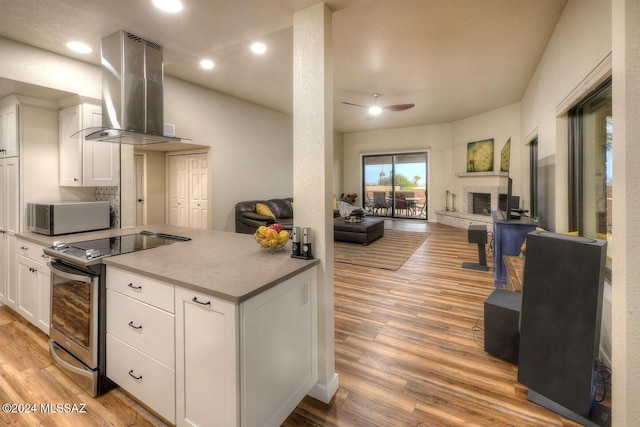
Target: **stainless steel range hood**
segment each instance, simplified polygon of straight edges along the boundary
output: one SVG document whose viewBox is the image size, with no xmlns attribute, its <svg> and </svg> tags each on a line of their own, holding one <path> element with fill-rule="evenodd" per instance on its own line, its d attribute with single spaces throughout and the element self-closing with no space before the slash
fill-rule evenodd
<svg viewBox="0 0 640 427">
<path fill-rule="evenodd" d="M 191 140 L 164 135 L 163 84 L 163 47 L 122 30 L 103 38 L 101 43 L 102 77 L 102 127 L 82 130 L 86 140 L 93 140 L 143 146 L 168 142 L 187 142 Z"/>
</svg>

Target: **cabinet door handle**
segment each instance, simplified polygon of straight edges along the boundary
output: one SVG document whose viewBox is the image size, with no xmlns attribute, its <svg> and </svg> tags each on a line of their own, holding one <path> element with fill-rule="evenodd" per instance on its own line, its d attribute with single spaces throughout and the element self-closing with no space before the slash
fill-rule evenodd
<svg viewBox="0 0 640 427">
<path fill-rule="evenodd" d="M 22 246 L 21 245 L 20 249 L 26 251 L 28 250 L 28 247 Z"/>
<path fill-rule="evenodd" d="M 142 286 L 140 285 L 136 286 L 135 287 L 133 283 L 129 283 L 128 286 L 129 287 L 136 290 L 141 290 L 142 288 Z"/>
<path fill-rule="evenodd" d="M 130 321 L 128 325 L 133 328 L 138 330 L 142 329 L 142 325 L 136 326 L 133 324 L 133 321 Z"/>
<path fill-rule="evenodd" d="M 192 301 L 199 304 L 207 306 L 207 305 L 209 306 L 211 305 L 211 301 L 203 302 L 199 301 L 197 297 L 193 297 Z"/>
<path fill-rule="evenodd" d="M 134 370 L 130 370 L 128 374 L 133 378 L 137 380 L 141 380 L 142 379 L 142 375 L 138 376 L 135 375 L 133 371 Z"/>
</svg>

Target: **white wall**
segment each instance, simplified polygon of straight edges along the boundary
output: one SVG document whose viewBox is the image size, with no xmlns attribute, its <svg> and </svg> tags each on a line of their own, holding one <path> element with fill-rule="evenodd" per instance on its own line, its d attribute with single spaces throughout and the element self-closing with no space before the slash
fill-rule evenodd
<svg viewBox="0 0 640 427">
<path fill-rule="evenodd" d="M 344 164 L 343 178 L 344 182 L 343 192 L 348 193 L 356 193 L 360 195 L 355 203 L 362 203 L 362 173 L 361 168 L 363 154 L 393 153 L 429 150 L 429 171 L 428 184 L 429 216 L 430 220 L 435 219 L 435 210 L 444 210 L 444 203 L 445 191 L 451 189 L 452 183 L 451 151 L 452 143 L 452 124 L 441 124 L 433 125 L 344 134 L 343 150 Z"/>
<path fill-rule="evenodd" d="M 494 159 L 493 172 L 500 172 L 500 158 L 501 151 L 507 140 L 511 139 L 510 153 L 510 169 L 509 174 L 513 179 L 513 195 L 521 195 L 521 205 L 528 197 L 527 187 L 523 187 L 521 154 L 524 148 L 520 135 L 520 104 L 516 103 L 505 107 L 474 116 L 452 123 L 453 138 L 452 145 L 452 174 L 466 172 L 467 154 L 468 143 L 487 139 L 494 139 Z M 498 185 L 501 180 L 497 177 L 462 177 L 454 176 L 450 190 L 459 196 L 456 204 L 458 210 L 462 209 L 462 187 L 466 185 Z"/>
<path fill-rule="evenodd" d="M 165 102 L 165 122 L 176 124 L 176 135 L 192 139 L 193 143 L 211 147 L 209 171 L 210 182 L 211 228 L 215 230 L 235 231 L 234 207 L 238 201 L 287 197 L 293 197 L 293 145 L 292 117 L 248 102 L 173 78 L 166 77 L 164 90 Z"/>
<path fill-rule="evenodd" d="M 556 172 L 547 186 L 539 190 L 556 196 L 550 201 L 551 211 L 545 213 L 553 218 L 546 218 L 556 231 L 568 231 L 568 143 L 566 115 L 557 116 L 556 109 L 581 83 L 611 52 L 611 2 L 606 0 L 602 1 L 590 1 L 570 0 L 567 5 L 547 46 L 522 100 L 521 135 L 526 136 L 532 134 L 538 134 L 538 153 L 540 162 Z"/>
</svg>

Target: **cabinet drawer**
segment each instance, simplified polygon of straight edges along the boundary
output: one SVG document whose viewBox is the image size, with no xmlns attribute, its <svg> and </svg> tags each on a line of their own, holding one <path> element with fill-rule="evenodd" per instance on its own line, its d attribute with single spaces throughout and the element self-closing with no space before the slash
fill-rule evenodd
<svg viewBox="0 0 640 427">
<path fill-rule="evenodd" d="M 107 333 L 107 376 L 116 383 L 170 422 L 175 424 L 175 371 L 165 366 Z"/>
<path fill-rule="evenodd" d="M 107 288 L 114 290 L 130 297 L 162 309 L 171 313 L 174 313 L 174 286 L 170 284 L 147 277 L 112 267 L 107 267 Z"/>
<path fill-rule="evenodd" d="M 107 289 L 107 332 L 128 344 L 171 368 L 175 368 L 174 335 L 174 315 L 116 292 Z"/>
<path fill-rule="evenodd" d="M 49 257 L 43 253 L 44 246 L 40 245 L 20 239 L 16 240 L 16 254 L 23 256 L 41 264 L 46 265 L 49 260 Z"/>
</svg>

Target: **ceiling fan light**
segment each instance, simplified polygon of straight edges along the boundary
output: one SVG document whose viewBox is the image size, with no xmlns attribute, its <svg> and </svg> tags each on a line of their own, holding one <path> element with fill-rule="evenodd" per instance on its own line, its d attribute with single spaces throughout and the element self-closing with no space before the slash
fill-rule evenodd
<svg viewBox="0 0 640 427">
<path fill-rule="evenodd" d="M 371 115 L 380 115 L 382 111 L 382 108 L 379 106 L 376 105 L 369 107 L 368 112 Z"/>
</svg>

